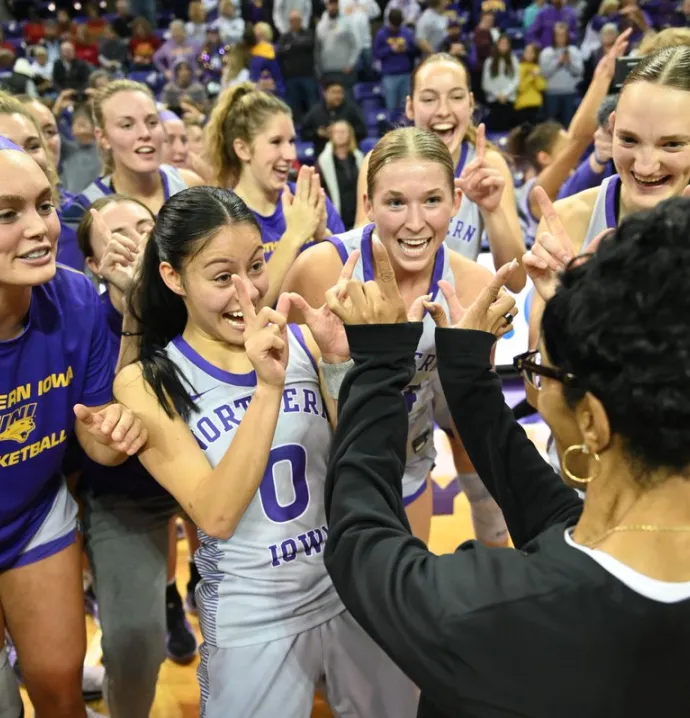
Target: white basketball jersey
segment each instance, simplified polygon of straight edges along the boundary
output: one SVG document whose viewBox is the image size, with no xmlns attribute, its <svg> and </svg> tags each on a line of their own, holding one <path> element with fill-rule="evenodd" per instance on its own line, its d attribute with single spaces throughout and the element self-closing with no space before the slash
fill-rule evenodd
<svg viewBox="0 0 690 718">
<path fill-rule="evenodd" d="M 458 212 L 451 220 L 445 242 L 450 249 L 473 261 L 477 260 L 480 252 L 482 235 L 484 231 L 483 224 L 479 208 L 475 203 L 463 195 Z M 465 139 L 462 144 L 460 157 L 454 173 L 456 178 L 460 177 L 464 167 L 472 161 L 477 154 L 473 145 Z"/>
<path fill-rule="evenodd" d="M 620 178 L 617 174 L 604 179 L 598 191 L 589 225 L 580 252 L 584 252 L 588 246 L 599 234 L 607 229 L 615 229 L 617 226 L 617 205 L 620 189 Z"/>
<path fill-rule="evenodd" d="M 344 610 L 324 566 L 323 553 L 327 532 L 324 502 L 324 484 L 332 433 L 320 391 L 316 364 L 308 350 L 299 326 L 289 325 L 289 355 L 283 399 L 264 478 L 231 538 L 223 541 L 199 532 L 201 545 L 195 556 L 202 580 L 198 594 L 200 623 L 205 641 L 218 648 L 267 642 L 300 633 L 323 623 Z M 166 353 L 194 388 L 192 396 L 198 407 L 187 423 L 213 468 L 226 454 L 256 388 L 256 373 L 232 374 L 210 364 L 194 351 L 180 335 L 166 346 Z"/>
<path fill-rule="evenodd" d="M 435 324 L 430 315 L 426 314 L 423 321 L 423 333 L 415 355 L 416 373 L 404 391 L 409 413 L 409 425 L 406 468 L 403 478 L 403 496 L 409 504 L 420 493 L 427 476 L 433 465 L 436 455 L 433 440 L 433 402 L 434 396 L 433 381 L 438 372 L 435 345 Z M 360 250 L 360 256 L 353 273 L 353 278 L 366 282 L 375 278 L 371 243 L 374 225 L 371 224 L 328 239 L 337 249 L 344 264 L 353 251 Z M 429 291 L 433 301 L 439 302 L 448 316 L 448 307 L 444 297 L 438 286 L 439 280 L 444 279 L 454 286 L 455 282 L 450 266 L 448 249 L 442 243 L 436 255 Z"/>
</svg>

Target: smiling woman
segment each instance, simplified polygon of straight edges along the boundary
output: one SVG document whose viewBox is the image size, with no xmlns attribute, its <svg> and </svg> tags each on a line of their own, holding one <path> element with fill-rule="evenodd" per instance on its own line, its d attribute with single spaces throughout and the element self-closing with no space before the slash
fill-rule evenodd
<svg viewBox="0 0 690 718">
<path fill-rule="evenodd" d="M 323 304 L 326 292 L 336 281 L 344 263 L 354 251 L 361 252 L 353 277 L 367 281 L 373 279 L 372 242 L 376 235 L 387 249 L 407 310 L 421 313 L 421 298 L 428 295 L 444 304 L 446 293 L 439 290 L 445 280 L 448 291 L 456 291 L 462 305 L 468 306 L 490 279 L 489 272 L 470 260 L 449 249 L 444 242 L 449 221 L 458 208 L 460 197 L 454 185 L 454 170 L 451 155 L 445 143 L 435 134 L 419 128 L 406 128 L 391 131 L 379 142 L 371 154 L 368 166 L 364 206 L 370 223 L 310 248 L 298 258 L 286 280 L 286 289 L 301 294 L 313 307 Z M 409 434 L 406 471 L 403 480 L 403 495 L 411 525 L 416 535 L 428 541 L 432 507 L 430 483 L 427 478 L 436 457 L 433 442 L 434 408 L 434 387 L 437 377 L 433 319 L 428 315 L 424 318 L 425 330 L 417 351 L 417 372 L 405 391 L 409 409 Z"/>
<path fill-rule="evenodd" d="M 17 650 L 29 696 L 38 714 L 84 718 L 85 712 L 81 695 L 81 676 L 85 645 L 80 550 L 75 542 L 77 508 L 66 487 L 61 470 L 68 442 L 73 436 L 92 460 L 113 466 L 140 449 L 146 438 L 136 417 L 111 401 L 112 368 L 109 362 L 99 300 L 93 286 L 84 275 L 55 263 L 60 225 L 52 197 L 54 191 L 44 171 L 28 153 L 4 138 L 0 138 L 0 393 L 0 611 L 0 643 L 7 628 Z"/>
</svg>

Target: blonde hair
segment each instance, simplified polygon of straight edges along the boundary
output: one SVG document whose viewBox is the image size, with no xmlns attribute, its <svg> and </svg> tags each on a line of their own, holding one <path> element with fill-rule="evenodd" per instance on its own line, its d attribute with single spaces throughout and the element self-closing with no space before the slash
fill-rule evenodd
<svg viewBox="0 0 690 718">
<path fill-rule="evenodd" d="M 445 172 L 450 190 L 454 193 L 454 182 L 455 176 L 452 158 L 448 149 L 439 137 L 430 131 L 415 127 L 405 127 L 390 131 L 376 144 L 370 156 L 367 171 L 367 193 L 371 201 L 377 175 L 385 166 L 399 160 L 411 158 L 416 158 L 435 163 L 441 165 Z"/>
<path fill-rule="evenodd" d="M 221 94 L 211 114 L 205 133 L 207 153 L 211 161 L 214 183 L 223 188 L 234 187 L 240 179 L 242 163 L 234 148 L 234 140 L 239 139 L 250 146 L 269 119 L 277 114 L 292 116 L 291 110 L 282 100 L 271 94 L 257 90 L 253 84 L 245 82 L 227 89 Z"/>
<path fill-rule="evenodd" d="M 465 75 L 468 92 L 472 93 L 471 80 L 469 73 L 465 65 L 459 59 L 454 56 L 444 52 L 440 52 L 428 56 L 415 67 L 411 75 L 410 90 L 410 98 L 414 96 L 416 82 L 418 74 L 423 68 L 431 64 L 437 64 L 443 62 L 454 64 L 461 68 Z M 477 127 L 470 121 L 464 138 L 474 145 L 476 144 Z M 491 146 L 487 142 L 487 146 Z"/>
<path fill-rule="evenodd" d="M 264 22 L 259 22 L 254 25 L 254 33 L 258 42 L 260 36 L 264 41 L 271 43 L 273 40 L 273 31 L 271 27 L 268 23 Z"/>
<path fill-rule="evenodd" d="M 148 96 L 155 103 L 154 97 L 150 89 L 145 85 L 141 83 L 126 79 L 118 79 L 110 82 L 101 89 L 96 91 L 91 102 L 91 112 L 94 126 L 105 132 L 105 122 L 103 106 L 106 101 L 118 94 L 122 92 L 141 92 Z M 102 175 L 105 176 L 112 174 L 115 168 L 112 152 L 105 150 L 99 141 L 99 151 L 101 156 L 102 168 Z"/>
<path fill-rule="evenodd" d="M 332 126 L 338 124 L 342 124 L 346 126 L 348 130 L 349 136 L 349 143 L 348 148 L 351 153 L 358 149 L 355 135 L 354 130 L 352 126 L 347 120 L 343 119 L 339 119 L 334 121 Z M 333 145 L 332 141 L 329 142 Z"/>
<path fill-rule="evenodd" d="M 27 119 L 35 129 L 39 141 L 46 158 L 47 166 L 45 173 L 48 179 L 52 189 L 53 201 L 56 206 L 59 206 L 59 180 L 56 169 L 51 161 L 51 154 L 48 149 L 39 124 L 33 115 L 17 97 L 8 94 L 0 90 L 0 115 L 10 115 L 17 114 Z"/>
<path fill-rule="evenodd" d="M 645 56 L 664 48 L 682 46 L 686 45 L 690 46 L 690 28 L 668 28 L 658 32 L 650 32 L 645 34 L 638 48 L 638 55 Z"/>
</svg>

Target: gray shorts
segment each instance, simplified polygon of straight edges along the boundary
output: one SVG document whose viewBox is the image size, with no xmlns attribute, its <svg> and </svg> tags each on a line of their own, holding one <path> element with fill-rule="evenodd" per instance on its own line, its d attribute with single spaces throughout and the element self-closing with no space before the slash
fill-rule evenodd
<svg viewBox="0 0 690 718">
<path fill-rule="evenodd" d="M 348 612 L 344 612 L 325 623 L 301 634 L 263 644 L 226 648 L 217 648 L 204 643 L 200 650 L 201 661 L 198 671 L 201 693 L 200 718 L 309 718 L 312 712 L 315 688 L 321 682 L 325 683 L 327 701 L 337 718 L 415 718 L 417 711 L 419 693 L 416 687 L 360 627 Z"/>
<path fill-rule="evenodd" d="M 37 562 L 60 552 L 73 543 L 76 539 L 77 519 L 78 506 L 63 480 L 54 500 L 52 507 L 39 528 L 24 549 L 18 560 L 14 563 L 13 568 L 22 566 Z"/>
</svg>

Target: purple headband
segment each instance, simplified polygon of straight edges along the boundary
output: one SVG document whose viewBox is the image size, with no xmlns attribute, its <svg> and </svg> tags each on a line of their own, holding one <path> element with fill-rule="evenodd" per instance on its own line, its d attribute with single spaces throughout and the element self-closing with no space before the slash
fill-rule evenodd
<svg viewBox="0 0 690 718">
<path fill-rule="evenodd" d="M 159 117 L 162 122 L 175 121 L 175 120 L 179 121 L 180 117 L 175 114 L 175 113 L 171 111 L 166 109 L 167 110 L 163 110 L 159 113 Z"/>
<path fill-rule="evenodd" d="M 22 152 L 24 152 L 24 150 L 7 138 L 3 136 L 0 136 L 0 150 L 12 150 Z"/>
</svg>

